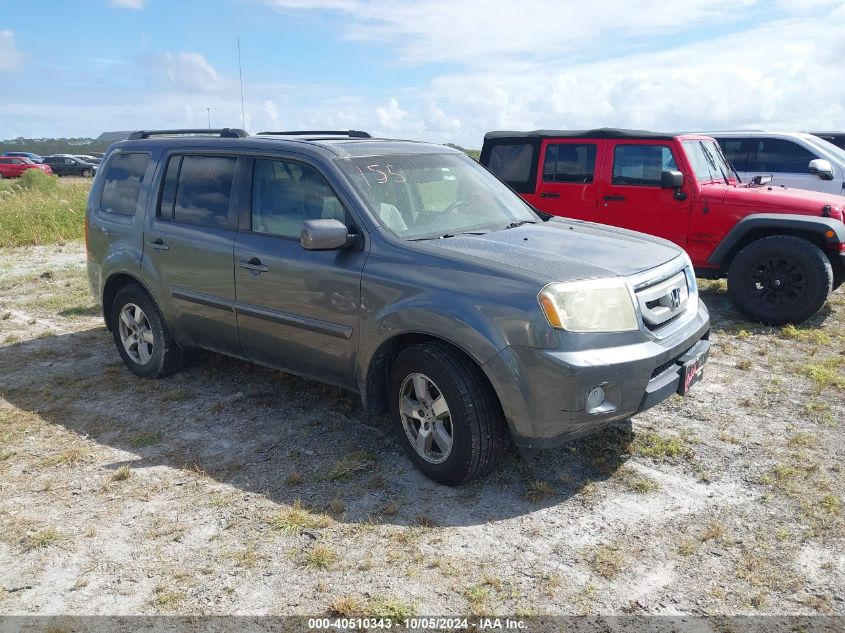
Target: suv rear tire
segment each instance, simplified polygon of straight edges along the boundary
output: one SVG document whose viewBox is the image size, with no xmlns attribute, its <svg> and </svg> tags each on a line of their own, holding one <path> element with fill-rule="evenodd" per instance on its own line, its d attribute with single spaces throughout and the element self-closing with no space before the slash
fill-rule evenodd
<svg viewBox="0 0 845 633">
<path fill-rule="evenodd" d="M 754 320 L 773 325 L 802 322 L 816 314 L 825 303 L 832 289 L 833 273 L 830 261 L 820 249 L 805 239 L 792 236 L 771 236 L 749 243 L 735 257 L 728 271 L 728 292 L 733 302 L 743 314 Z"/>
<path fill-rule="evenodd" d="M 494 468 L 503 449 L 504 420 L 498 398 L 483 373 L 470 359 L 444 343 L 427 343 L 404 349 L 396 358 L 392 368 L 389 387 L 390 415 L 400 442 L 408 456 L 418 469 L 435 481 L 447 485 L 458 485 L 488 473 Z"/>
<path fill-rule="evenodd" d="M 132 284 L 120 289 L 112 303 L 110 319 L 113 335 L 117 349 L 127 367 L 137 375 L 146 378 L 159 378 L 171 373 L 180 367 L 183 361 L 183 352 L 174 341 L 159 310 L 149 295 L 140 285 Z"/>
</svg>

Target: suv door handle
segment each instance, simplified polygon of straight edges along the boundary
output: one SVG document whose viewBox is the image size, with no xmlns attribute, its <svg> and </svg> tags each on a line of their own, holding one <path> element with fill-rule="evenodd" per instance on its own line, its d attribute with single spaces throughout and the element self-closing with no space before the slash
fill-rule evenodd
<svg viewBox="0 0 845 633">
<path fill-rule="evenodd" d="M 606 201 L 623 201 L 625 200 L 625 196 L 621 195 L 606 195 L 602 198 Z"/>
<path fill-rule="evenodd" d="M 169 250 L 169 246 L 160 238 L 159 238 L 149 243 L 152 248 L 158 252 L 166 251 Z"/>
<path fill-rule="evenodd" d="M 560 194 L 559 193 L 549 192 L 541 192 L 539 197 L 546 198 L 560 198 Z"/>
<path fill-rule="evenodd" d="M 267 272 L 269 270 L 267 266 L 262 264 L 260 260 L 256 257 L 251 258 L 253 259 L 247 260 L 238 260 L 238 266 L 245 269 L 249 270 L 252 274 L 257 275 L 263 272 Z"/>
</svg>

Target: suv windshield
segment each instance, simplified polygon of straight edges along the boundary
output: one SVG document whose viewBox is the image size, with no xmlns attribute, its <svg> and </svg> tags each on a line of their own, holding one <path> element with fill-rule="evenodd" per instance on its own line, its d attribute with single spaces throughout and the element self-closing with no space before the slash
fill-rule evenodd
<svg viewBox="0 0 845 633">
<path fill-rule="evenodd" d="M 452 236 L 457 234 L 493 231 L 526 222 L 535 222 L 540 220 L 526 203 L 472 159 L 459 154 L 410 154 L 405 155 L 374 156 L 339 159 L 338 164 L 366 201 L 379 222 L 397 236 L 409 240 Z"/>
<path fill-rule="evenodd" d="M 732 168 L 724 157 L 716 141 L 710 140 L 685 140 L 683 144 L 695 174 L 696 178 L 699 182 L 708 182 L 716 180 L 726 181 L 735 176 Z"/>
</svg>

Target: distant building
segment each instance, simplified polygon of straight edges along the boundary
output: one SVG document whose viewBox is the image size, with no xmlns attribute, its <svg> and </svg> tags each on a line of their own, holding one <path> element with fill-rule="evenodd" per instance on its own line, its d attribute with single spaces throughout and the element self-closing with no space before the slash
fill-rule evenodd
<svg viewBox="0 0 845 633">
<path fill-rule="evenodd" d="M 128 139 L 132 131 L 113 131 L 109 132 L 105 132 L 97 137 L 96 141 L 103 143 L 112 143 Z"/>
</svg>

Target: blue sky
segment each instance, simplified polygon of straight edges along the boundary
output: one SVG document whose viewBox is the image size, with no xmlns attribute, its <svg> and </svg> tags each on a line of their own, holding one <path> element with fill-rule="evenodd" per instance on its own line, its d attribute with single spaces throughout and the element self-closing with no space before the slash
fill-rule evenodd
<svg viewBox="0 0 845 633">
<path fill-rule="evenodd" d="M 209 107 L 213 126 L 241 125 L 236 39 L 241 38 L 247 130 L 316 128 L 363 128 L 380 134 L 480 146 L 484 130 L 618 126 L 668 130 L 749 127 L 780 129 L 845 128 L 845 87 L 840 69 L 845 55 L 845 6 L 826 0 L 688 0 L 676 3 L 622 0 L 550 2 L 543 0 L 429 0 L 425 2 L 358 0 L 46 0 L 39 2 L 0 0 L 0 136 L 95 136 L 105 130 L 206 125 Z"/>
</svg>

